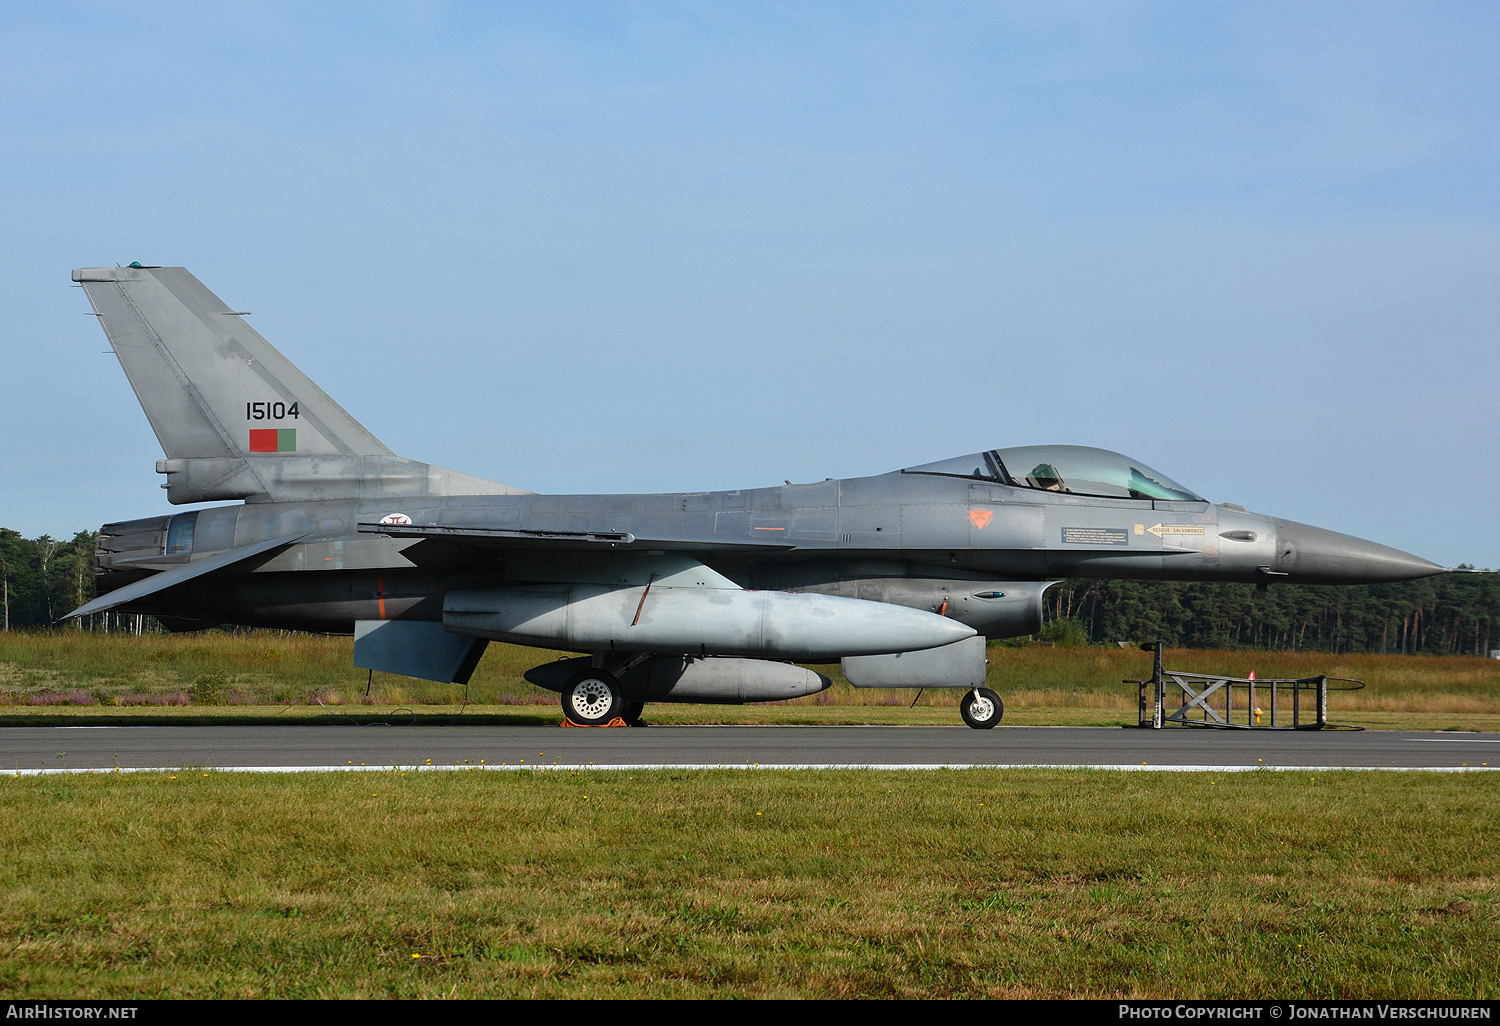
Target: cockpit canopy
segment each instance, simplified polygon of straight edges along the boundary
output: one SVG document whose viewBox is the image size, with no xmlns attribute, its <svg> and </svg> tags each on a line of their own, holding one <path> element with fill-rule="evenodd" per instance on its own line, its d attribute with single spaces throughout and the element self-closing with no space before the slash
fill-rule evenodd
<svg viewBox="0 0 1500 1026">
<path fill-rule="evenodd" d="M 1020 487 L 1073 494 L 1117 498 L 1205 501 L 1193 492 L 1143 463 L 1112 451 L 1090 447 L 1063 445 L 1044 445 L 997 449 L 908 468 L 903 473 L 931 474 L 988 480 Z"/>
</svg>

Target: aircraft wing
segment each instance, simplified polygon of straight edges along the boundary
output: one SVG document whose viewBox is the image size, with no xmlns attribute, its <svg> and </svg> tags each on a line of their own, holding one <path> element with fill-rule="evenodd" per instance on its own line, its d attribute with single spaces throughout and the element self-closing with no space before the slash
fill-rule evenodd
<svg viewBox="0 0 1500 1026">
<path fill-rule="evenodd" d="M 63 620 L 114 609 L 153 594 L 161 592 L 207 574 L 289 545 L 304 537 L 305 533 L 267 540 L 223 551 L 179 566 L 109 592 L 68 613 Z"/>
</svg>

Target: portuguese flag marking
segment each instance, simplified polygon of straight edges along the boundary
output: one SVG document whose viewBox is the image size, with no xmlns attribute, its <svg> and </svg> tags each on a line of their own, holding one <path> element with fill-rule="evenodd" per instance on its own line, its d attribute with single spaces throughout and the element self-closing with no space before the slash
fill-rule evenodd
<svg viewBox="0 0 1500 1026">
<path fill-rule="evenodd" d="M 296 428 L 272 429 L 250 429 L 249 434 L 249 452 L 256 453 L 296 452 Z"/>
</svg>

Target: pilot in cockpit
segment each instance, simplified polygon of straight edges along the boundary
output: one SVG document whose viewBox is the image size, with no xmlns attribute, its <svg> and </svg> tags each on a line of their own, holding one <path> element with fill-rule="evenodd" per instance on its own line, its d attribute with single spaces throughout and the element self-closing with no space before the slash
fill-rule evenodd
<svg viewBox="0 0 1500 1026">
<path fill-rule="evenodd" d="M 1052 464 L 1043 462 L 1037 465 L 1026 478 L 1028 484 L 1032 487 L 1044 490 L 1061 492 L 1065 490 L 1062 478 Z"/>
</svg>

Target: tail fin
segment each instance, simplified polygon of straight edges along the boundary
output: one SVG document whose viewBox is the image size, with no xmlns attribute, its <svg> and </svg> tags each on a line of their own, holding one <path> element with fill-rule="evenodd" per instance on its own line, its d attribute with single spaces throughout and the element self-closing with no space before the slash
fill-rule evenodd
<svg viewBox="0 0 1500 1026">
<path fill-rule="evenodd" d="M 73 270 L 72 279 L 81 283 L 168 458 L 157 467 L 167 478 L 168 499 L 175 503 L 241 498 L 252 500 L 370 497 L 443 493 L 513 493 L 521 490 L 399 458 L 184 268 L 130 266 Z"/>
</svg>

